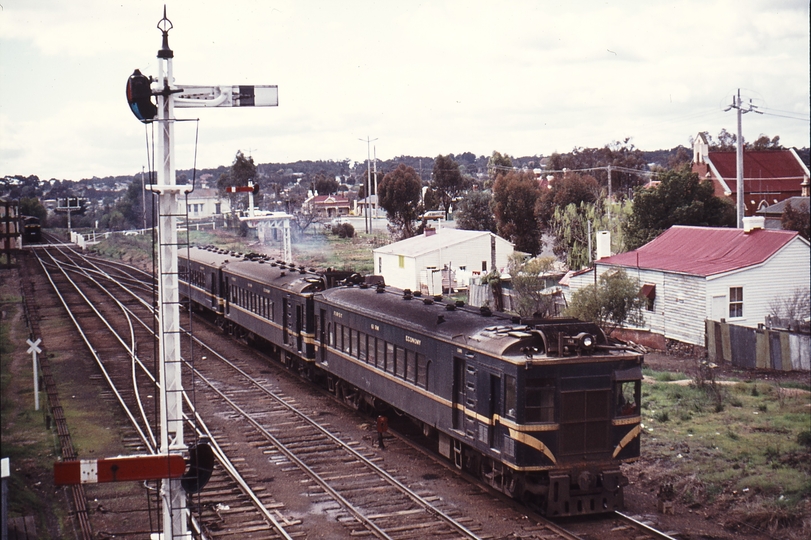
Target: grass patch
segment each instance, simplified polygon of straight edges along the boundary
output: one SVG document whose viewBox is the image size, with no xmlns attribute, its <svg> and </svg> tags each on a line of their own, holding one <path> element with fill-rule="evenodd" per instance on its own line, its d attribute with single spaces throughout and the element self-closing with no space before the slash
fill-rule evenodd
<svg viewBox="0 0 811 540">
<path fill-rule="evenodd" d="M 648 462 L 668 463 L 667 476 L 678 484 L 677 492 L 682 503 L 704 506 L 722 500 L 734 512 L 743 512 L 744 506 L 763 515 L 779 513 L 782 519 L 805 515 L 811 492 L 811 433 L 809 429 L 809 406 L 811 399 L 808 395 L 784 396 L 776 385 L 760 383 L 741 383 L 725 387 L 721 393 L 712 384 L 679 386 L 665 383 L 654 373 L 646 373 L 656 383 L 644 385 L 642 413 L 644 427 L 642 454 Z"/>
</svg>

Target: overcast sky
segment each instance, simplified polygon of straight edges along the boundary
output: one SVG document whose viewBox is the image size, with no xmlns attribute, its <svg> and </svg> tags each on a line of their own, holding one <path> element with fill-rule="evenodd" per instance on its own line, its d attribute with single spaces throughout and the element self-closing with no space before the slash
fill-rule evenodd
<svg viewBox="0 0 811 540">
<path fill-rule="evenodd" d="M 767 115 L 743 115 L 743 136 L 750 141 L 762 133 L 780 136 L 784 146 L 809 147 L 809 4 L 807 0 L 635 2 L 611 1 L 465 1 L 199 0 L 0 0 L 0 173 L 74 180 L 136 173 L 148 164 L 147 142 L 153 132 L 134 118 L 125 101 L 125 82 L 135 68 L 155 77 L 164 2 L 174 27 L 169 34 L 176 84 L 278 84 L 280 106 L 269 108 L 176 109 L 176 117 L 200 120 L 177 124 L 176 168 L 192 168 L 197 136 L 197 168 L 230 165 L 239 149 L 258 163 L 324 159 L 363 161 L 367 155 L 366 137 L 372 137 L 378 158 L 471 152 L 489 156 L 494 150 L 514 156 L 543 155 L 602 145 L 629 137 L 636 148 L 651 150 L 686 144 L 699 131 L 737 130 L 735 111 L 724 112 L 737 88 Z"/>
</svg>

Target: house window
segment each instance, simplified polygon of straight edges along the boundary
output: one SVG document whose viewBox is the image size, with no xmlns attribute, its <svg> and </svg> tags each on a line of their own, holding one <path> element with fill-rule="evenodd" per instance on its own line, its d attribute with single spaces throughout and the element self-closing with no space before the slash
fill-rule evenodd
<svg viewBox="0 0 811 540">
<path fill-rule="evenodd" d="M 398 262 L 399 268 L 404 268 L 404 257 L 403 255 L 399 255 L 398 258 Z"/>
<path fill-rule="evenodd" d="M 645 304 L 647 311 L 654 311 L 654 307 L 655 297 L 656 293 L 655 284 L 651 284 L 646 283 L 642 287 L 639 294 Z"/>
<path fill-rule="evenodd" d="M 379 266 L 378 273 L 382 274 L 382 257 L 379 257 Z"/>
<path fill-rule="evenodd" d="M 217 215 L 221 214 L 221 203 L 215 203 L 215 212 L 213 212 Z"/>
<path fill-rule="evenodd" d="M 486 261 L 482 261 L 482 272 L 486 272 L 487 270 L 487 263 Z"/>
<path fill-rule="evenodd" d="M 739 318 L 743 317 L 743 287 L 730 287 L 729 315 L 730 318 Z"/>
</svg>

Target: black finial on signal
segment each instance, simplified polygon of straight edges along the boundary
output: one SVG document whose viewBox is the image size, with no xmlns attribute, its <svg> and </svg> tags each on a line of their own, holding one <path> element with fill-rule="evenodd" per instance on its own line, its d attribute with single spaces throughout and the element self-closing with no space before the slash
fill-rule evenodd
<svg viewBox="0 0 811 540">
<path fill-rule="evenodd" d="M 173 27 L 172 23 L 166 16 L 166 7 L 164 4 L 164 13 L 163 18 L 158 22 L 157 28 L 161 31 L 163 36 L 161 49 L 158 52 L 157 57 L 165 59 L 173 58 L 173 51 L 169 48 L 168 41 L 168 33 Z"/>
</svg>

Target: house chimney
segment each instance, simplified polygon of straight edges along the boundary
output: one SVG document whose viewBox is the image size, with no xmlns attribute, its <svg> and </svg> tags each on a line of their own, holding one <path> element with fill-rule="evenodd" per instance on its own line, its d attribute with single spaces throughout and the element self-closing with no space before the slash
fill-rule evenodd
<svg viewBox="0 0 811 540">
<path fill-rule="evenodd" d="M 748 234 L 754 230 L 760 229 L 764 229 L 765 225 L 765 217 L 761 216 L 752 216 L 748 217 L 743 217 L 743 225 L 744 233 Z"/>
<path fill-rule="evenodd" d="M 605 257 L 609 257 L 611 254 L 611 240 L 609 231 L 598 231 L 596 241 L 596 260 L 599 260 Z"/>
<path fill-rule="evenodd" d="M 426 227 L 424 230 L 424 236 L 427 237 L 432 236 L 436 234 L 436 229 L 432 227 Z"/>
</svg>

